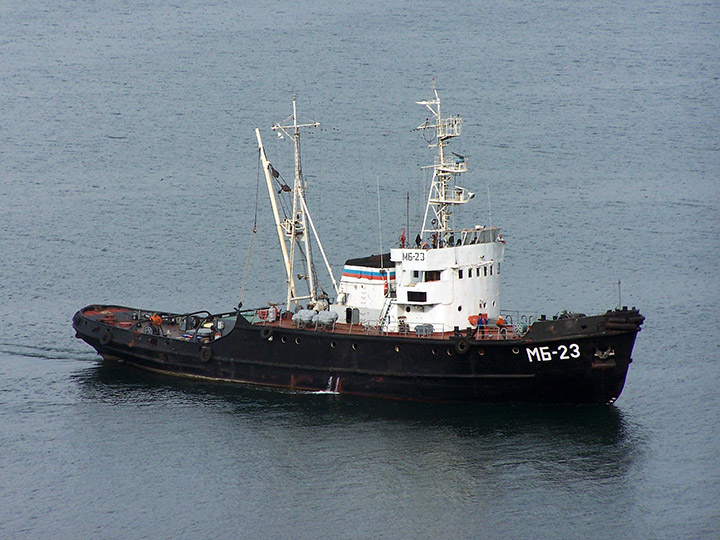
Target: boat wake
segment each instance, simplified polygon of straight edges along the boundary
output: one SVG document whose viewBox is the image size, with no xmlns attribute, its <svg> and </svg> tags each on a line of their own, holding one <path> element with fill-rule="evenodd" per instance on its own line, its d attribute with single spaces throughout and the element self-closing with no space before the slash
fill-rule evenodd
<svg viewBox="0 0 720 540">
<path fill-rule="evenodd" d="M 325 394 L 331 394 L 336 395 L 340 394 L 341 385 L 341 381 L 340 377 L 333 377 L 331 376 L 328 380 L 327 387 L 323 390 L 315 391 L 309 393 L 321 395 Z"/>
<path fill-rule="evenodd" d="M 97 354 L 90 353 L 77 349 L 52 347 L 50 346 L 38 346 L 19 343 L 14 343 L 0 342 L 0 354 L 19 357 L 33 358 L 51 360 L 97 360 Z"/>
</svg>

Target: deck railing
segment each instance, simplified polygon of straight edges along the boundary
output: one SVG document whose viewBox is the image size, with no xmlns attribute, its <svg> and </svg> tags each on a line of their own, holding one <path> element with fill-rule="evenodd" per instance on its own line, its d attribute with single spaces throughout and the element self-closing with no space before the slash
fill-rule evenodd
<svg viewBox="0 0 720 540">
<path fill-rule="evenodd" d="M 320 321 L 303 324 L 291 321 L 290 314 L 282 313 L 275 315 L 271 312 L 274 308 L 270 307 L 257 310 L 242 312 L 251 324 L 267 325 L 333 333 L 375 335 L 388 335 L 419 338 L 442 339 L 456 335 L 455 330 L 446 330 L 442 323 L 427 322 L 420 325 L 412 325 L 407 323 L 390 332 L 387 326 L 369 322 L 349 323 L 334 322 L 324 325 Z M 536 313 L 528 313 L 517 311 L 503 311 L 502 316 L 505 323 L 498 327 L 494 319 L 482 328 L 472 327 L 459 330 L 457 335 L 474 340 L 496 340 L 515 339 L 521 337 L 536 320 L 540 320 L 540 316 Z"/>
</svg>

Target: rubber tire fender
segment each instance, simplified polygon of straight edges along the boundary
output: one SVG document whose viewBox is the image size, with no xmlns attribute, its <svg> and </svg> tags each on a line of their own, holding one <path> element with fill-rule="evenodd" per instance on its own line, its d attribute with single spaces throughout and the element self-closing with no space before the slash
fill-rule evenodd
<svg viewBox="0 0 720 540">
<path fill-rule="evenodd" d="M 455 351 L 459 354 L 466 354 L 469 349 L 469 343 L 467 339 L 463 338 L 461 338 L 454 343 Z"/>
<path fill-rule="evenodd" d="M 261 330 L 260 334 L 263 339 L 268 339 L 272 336 L 273 332 L 272 328 L 266 326 Z"/>
</svg>

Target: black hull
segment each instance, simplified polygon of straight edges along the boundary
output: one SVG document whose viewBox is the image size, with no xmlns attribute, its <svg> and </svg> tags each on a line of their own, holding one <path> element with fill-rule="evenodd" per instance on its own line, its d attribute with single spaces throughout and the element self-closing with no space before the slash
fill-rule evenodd
<svg viewBox="0 0 720 540">
<path fill-rule="evenodd" d="M 74 315 L 73 325 L 79 337 L 95 348 L 103 358 L 123 361 L 137 367 L 179 376 L 262 385 L 305 391 L 325 391 L 386 398 L 446 402 L 611 403 L 619 397 L 624 386 L 635 338 L 643 319 L 636 310 L 615 311 L 598 316 L 536 322 L 523 338 L 475 340 L 460 336 L 440 338 L 353 334 L 293 328 L 251 325 L 241 315 L 228 335 L 205 344 L 143 333 L 108 323 L 87 314 L 88 310 L 98 311 L 104 306 L 90 306 Z"/>
</svg>

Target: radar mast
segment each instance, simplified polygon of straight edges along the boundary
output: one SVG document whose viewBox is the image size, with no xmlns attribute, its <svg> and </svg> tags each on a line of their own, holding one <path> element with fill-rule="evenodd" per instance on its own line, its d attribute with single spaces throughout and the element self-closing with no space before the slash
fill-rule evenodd
<svg viewBox="0 0 720 540">
<path fill-rule="evenodd" d="M 425 106 L 433 115 L 415 129 L 422 130 L 424 138 L 430 147 L 438 149 L 434 164 L 422 168 L 433 168 L 433 176 L 423 221 L 421 236 L 432 235 L 433 247 L 446 246 L 454 234 L 450 220 L 454 206 L 464 204 L 473 198 L 474 194 L 466 189 L 455 184 L 454 178 L 467 171 L 467 161 L 465 156 L 451 152 L 452 157 L 447 156 L 450 140 L 461 135 L 463 121 L 459 115 L 452 117 L 442 117 L 441 106 L 437 90 L 433 84 L 433 98 L 415 103 Z M 427 130 L 431 130 L 431 138 L 425 137 Z"/>
</svg>

